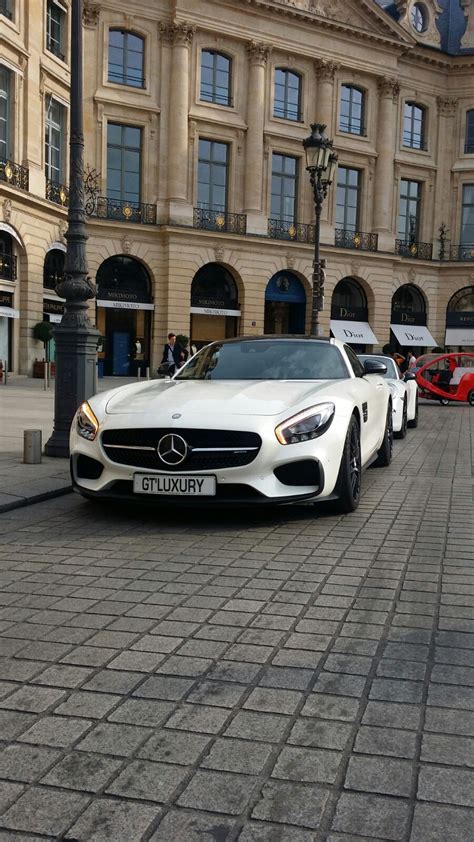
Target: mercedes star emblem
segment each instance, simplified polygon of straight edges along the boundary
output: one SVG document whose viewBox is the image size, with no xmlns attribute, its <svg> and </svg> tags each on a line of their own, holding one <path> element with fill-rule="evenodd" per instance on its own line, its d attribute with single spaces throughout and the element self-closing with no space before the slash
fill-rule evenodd
<svg viewBox="0 0 474 842">
<path fill-rule="evenodd" d="M 186 458 L 188 451 L 188 446 L 186 442 L 181 436 L 174 434 L 167 434 L 160 439 L 157 446 L 157 453 L 159 457 L 165 464 L 175 466 L 181 464 Z"/>
</svg>

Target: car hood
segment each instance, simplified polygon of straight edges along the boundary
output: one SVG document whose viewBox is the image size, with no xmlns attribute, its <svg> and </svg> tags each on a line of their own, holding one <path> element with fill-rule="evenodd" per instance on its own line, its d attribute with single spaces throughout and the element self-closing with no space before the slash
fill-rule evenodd
<svg viewBox="0 0 474 842">
<path fill-rule="evenodd" d="M 172 380 L 147 383 L 140 386 L 124 387 L 113 393 L 106 405 L 106 413 L 110 415 L 127 414 L 139 414 L 156 416 L 157 423 L 161 414 L 167 416 L 179 412 L 184 420 L 210 419 L 217 415 L 276 416 L 301 404 L 309 406 L 322 400 L 328 399 L 328 385 L 334 381 L 222 381 L 176 381 Z"/>
</svg>

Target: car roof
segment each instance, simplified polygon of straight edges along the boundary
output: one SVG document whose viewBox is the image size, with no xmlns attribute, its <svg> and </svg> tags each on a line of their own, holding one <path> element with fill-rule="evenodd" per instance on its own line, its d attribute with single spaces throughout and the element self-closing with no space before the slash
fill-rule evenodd
<svg viewBox="0 0 474 842">
<path fill-rule="evenodd" d="M 335 341 L 330 337 L 315 337 L 306 335 L 290 334 L 266 334 L 262 335 L 245 335 L 223 340 L 214 340 L 208 344 L 232 344 L 244 341 L 267 341 L 271 340 L 276 341 L 282 340 L 289 341 L 299 341 L 330 342 L 335 344 Z"/>
</svg>

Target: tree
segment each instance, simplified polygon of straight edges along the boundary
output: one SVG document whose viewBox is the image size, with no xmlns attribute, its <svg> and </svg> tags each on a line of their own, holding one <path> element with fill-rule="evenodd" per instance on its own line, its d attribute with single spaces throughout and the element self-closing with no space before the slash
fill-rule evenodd
<svg viewBox="0 0 474 842">
<path fill-rule="evenodd" d="M 54 334 L 54 327 L 52 323 L 47 321 L 43 321 L 36 324 L 33 328 L 33 337 L 37 340 L 43 342 L 46 362 L 49 362 L 49 344 Z"/>
</svg>

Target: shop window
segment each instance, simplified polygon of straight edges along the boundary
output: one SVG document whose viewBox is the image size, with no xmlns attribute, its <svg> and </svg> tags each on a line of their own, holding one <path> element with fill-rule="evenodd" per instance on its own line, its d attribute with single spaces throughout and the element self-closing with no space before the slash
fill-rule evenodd
<svg viewBox="0 0 474 842">
<path fill-rule="evenodd" d="M 65 42 L 66 20 L 66 13 L 64 8 L 55 0 L 48 0 L 47 5 L 46 46 L 47 50 L 63 61 L 65 60 Z"/>
<path fill-rule="evenodd" d="M 301 109 L 300 105 L 301 93 L 301 78 L 298 74 L 282 68 L 275 69 L 274 100 L 273 116 L 279 118 L 294 121 L 301 121 Z"/>
<path fill-rule="evenodd" d="M 227 106 L 232 106 L 231 95 L 231 59 L 221 53 L 204 49 L 201 53 L 201 78 L 200 97 L 201 101 L 210 102 L 218 105 Z"/>
<path fill-rule="evenodd" d="M 107 197 L 114 200 L 138 203 L 141 201 L 141 159 L 142 131 L 138 127 L 109 123 L 107 139 Z"/>
<path fill-rule="evenodd" d="M 43 270 L 43 287 L 46 289 L 55 290 L 58 283 L 64 279 L 65 256 L 65 252 L 56 248 L 49 251 L 45 258 Z"/>
<path fill-rule="evenodd" d="M 365 116 L 365 95 L 363 91 L 357 87 L 348 85 L 342 85 L 341 92 L 340 118 L 339 125 L 340 131 L 358 135 L 365 135 L 365 130 L 364 122 Z"/>
<path fill-rule="evenodd" d="M 426 113 L 424 108 L 412 102 L 406 102 L 404 110 L 403 146 L 409 148 L 421 150 L 426 149 L 426 140 L 425 136 L 426 120 Z"/>
<path fill-rule="evenodd" d="M 143 88 L 145 84 L 144 75 L 144 39 L 139 35 L 120 29 L 110 29 L 109 34 L 108 65 L 108 81 L 117 84 L 139 88 Z"/>
</svg>

